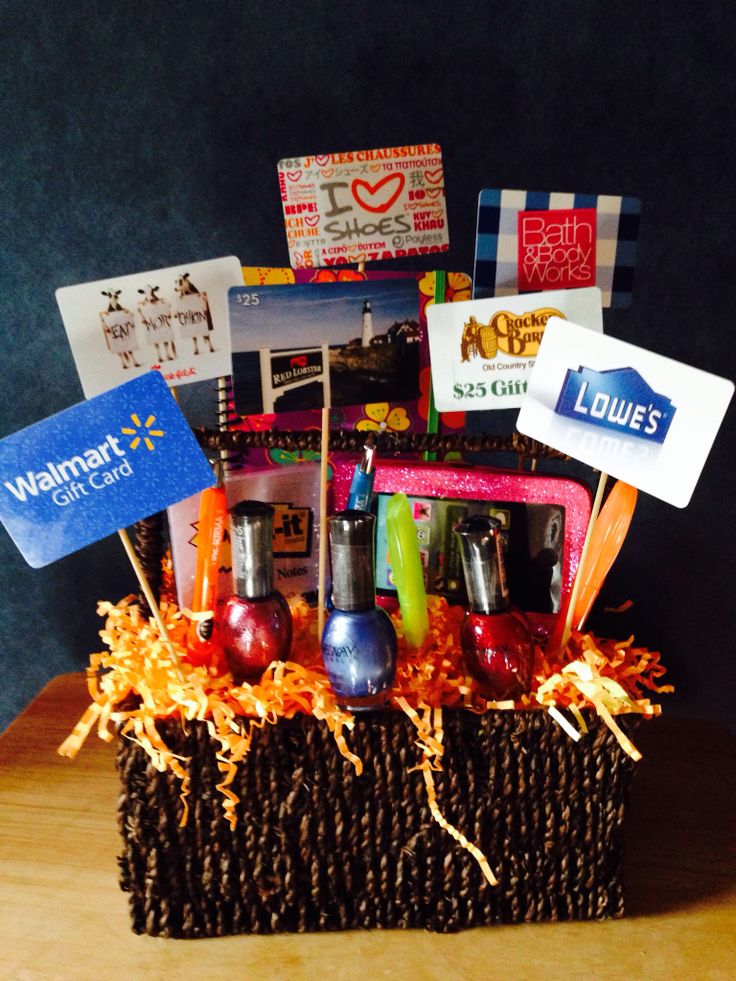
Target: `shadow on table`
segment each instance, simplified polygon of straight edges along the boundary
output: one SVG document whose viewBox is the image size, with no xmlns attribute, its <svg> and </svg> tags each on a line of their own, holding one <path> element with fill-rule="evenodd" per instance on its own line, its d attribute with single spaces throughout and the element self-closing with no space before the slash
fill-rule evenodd
<svg viewBox="0 0 736 981">
<path fill-rule="evenodd" d="M 627 815 L 624 866 L 627 918 L 681 909 L 736 888 L 736 740 L 724 729 L 710 722 L 665 718 L 641 725 L 636 742 L 644 757 L 638 767 L 630 797 Z"/>
</svg>

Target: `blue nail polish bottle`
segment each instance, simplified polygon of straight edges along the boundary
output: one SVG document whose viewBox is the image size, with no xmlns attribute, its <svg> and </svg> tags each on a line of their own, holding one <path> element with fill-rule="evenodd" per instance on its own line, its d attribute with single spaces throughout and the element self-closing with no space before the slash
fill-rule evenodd
<svg viewBox="0 0 736 981">
<path fill-rule="evenodd" d="M 375 605 L 373 542 L 375 517 L 371 513 L 355 510 L 347 510 L 328 518 L 332 581 L 332 597 L 334 608 L 327 621 L 322 636 L 323 661 L 332 687 L 339 703 L 352 711 L 363 711 L 377 706 L 386 701 L 395 676 L 397 643 L 394 627 L 386 612 Z"/>
</svg>

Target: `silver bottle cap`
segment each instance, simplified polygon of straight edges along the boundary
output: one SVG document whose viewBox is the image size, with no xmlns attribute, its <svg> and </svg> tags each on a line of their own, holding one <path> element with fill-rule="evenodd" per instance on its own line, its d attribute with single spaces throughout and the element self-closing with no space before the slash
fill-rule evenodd
<svg viewBox="0 0 736 981">
<path fill-rule="evenodd" d="M 328 518 L 331 565 L 332 601 L 335 608 L 344 611 L 356 611 L 372 609 L 375 605 L 374 564 L 373 558 L 375 517 L 372 513 L 356 510 L 346 510 Z"/>
<path fill-rule="evenodd" d="M 274 507 L 263 502 L 246 500 L 237 504 L 230 513 L 232 563 L 234 592 L 242 599 L 255 599 L 267 596 L 273 591 L 273 558 L 272 543 Z"/>
<path fill-rule="evenodd" d="M 509 597 L 504 558 L 504 541 L 500 531 L 501 522 L 491 516 L 475 515 L 453 526 L 460 542 L 463 567 L 470 608 L 473 612 L 488 614 L 503 612 L 509 608 Z"/>
</svg>

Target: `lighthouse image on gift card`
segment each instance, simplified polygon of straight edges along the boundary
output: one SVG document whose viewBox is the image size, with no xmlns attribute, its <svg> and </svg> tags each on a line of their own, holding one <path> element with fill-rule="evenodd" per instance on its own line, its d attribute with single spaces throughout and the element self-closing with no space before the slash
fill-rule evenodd
<svg viewBox="0 0 736 981">
<path fill-rule="evenodd" d="M 421 338 L 417 281 L 406 279 L 231 288 L 229 309 L 233 356 L 234 399 L 236 411 L 244 415 L 397 400 L 411 400 L 419 397 L 419 354 Z"/>
</svg>

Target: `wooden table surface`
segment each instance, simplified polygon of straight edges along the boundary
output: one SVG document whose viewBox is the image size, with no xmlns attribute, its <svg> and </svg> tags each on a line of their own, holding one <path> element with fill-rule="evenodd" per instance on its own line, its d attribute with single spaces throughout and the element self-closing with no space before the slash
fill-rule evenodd
<svg viewBox="0 0 736 981">
<path fill-rule="evenodd" d="M 665 717 L 644 725 L 636 743 L 645 754 L 636 776 L 627 822 L 626 876 L 627 918 L 615 921 L 489 927 L 446 936 L 411 930 L 220 938 L 187 941 L 135 936 L 129 929 L 127 898 L 117 887 L 117 778 L 114 768 L 114 748 L 92 735 L 75 761 L 62 760 L 54 751 L 85 709 L 88 699 L 82 674 L 67 674 L 54 679 L 0 739 L 0 978 L 16 981 L 138 979 L 314 978 L 320 974 L 329 979 L 401 977 L 424 981 L 467 978 L 680 979 L 736 979 L 736 743 L 720 726 Z"/>
</svg>

